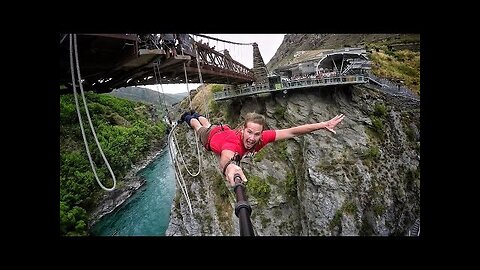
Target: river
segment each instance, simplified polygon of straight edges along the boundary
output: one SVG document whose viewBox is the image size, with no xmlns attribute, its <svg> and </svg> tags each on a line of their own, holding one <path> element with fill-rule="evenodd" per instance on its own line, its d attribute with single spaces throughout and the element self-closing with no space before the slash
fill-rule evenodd
<svg viewBox="0 0 480 270">
<path fill-rule="evenodd" d="M 164 236 L 169 223 L 171 206 L 175 192 L 175 175 L 170 156 L 167 149 L 164 149 L 152 162 L 138 173 L 144 176 L 146 180 L 145 184 L 121 206 L 111 213 L 105 216 L 95 224 L 91 232 L 94 236 Z"/>
</svg>

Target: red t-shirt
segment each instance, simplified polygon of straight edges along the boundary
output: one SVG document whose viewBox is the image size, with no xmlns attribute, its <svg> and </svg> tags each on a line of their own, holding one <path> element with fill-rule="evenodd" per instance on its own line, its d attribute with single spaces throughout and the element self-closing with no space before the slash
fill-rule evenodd
<svg viewBox="0 0 480 270">
<path fill-rule="evenodd" d="M 220 155 L 223 150 L 230 150 L 239 154 L 243 158 L 246 154 L 253 155 L 269 143 L 275 141 L 276 135 L 275 130 L 264 130 L 261 135 L 260 142 L 256 145 L 254 149 L 250 150 L 245 149 L 243 142 L 242 143 L 241 133 L 235 130 L 231 130 L 229 127 L 224 125 L 224 131 L 220 131 L 222 126 L 214 127 L 209 134 L 210 147 L 213 152 Z"/>
</svg>

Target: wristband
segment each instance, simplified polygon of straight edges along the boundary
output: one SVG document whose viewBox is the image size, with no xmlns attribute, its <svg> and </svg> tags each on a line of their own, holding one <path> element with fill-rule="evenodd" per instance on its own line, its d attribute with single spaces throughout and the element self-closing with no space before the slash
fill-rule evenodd
<svg viewBox="0 0 480 270">
<path fill-rule="evenodd" d="M 226 178 L 226 175 L 225 175 L 227 167 L 233 162 L 233 160 L 229 160 L 225 166 L 224 166 L 223 170 L 223 174 Z"/>
</svg>

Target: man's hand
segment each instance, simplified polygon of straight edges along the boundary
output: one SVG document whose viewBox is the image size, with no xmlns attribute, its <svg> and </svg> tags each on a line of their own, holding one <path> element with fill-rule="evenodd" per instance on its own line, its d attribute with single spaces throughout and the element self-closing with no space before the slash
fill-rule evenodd
<svg viewBox="0 0 480 270">
<path fill-rule="evenodd" d="M 247 180 L 241 168 L 242 167 L 240 167 L 233 163 L 230 163 L 227 168 L 226 171 L 226 175 L 227 179 L 233 188 L 235 185 L 234 175 L 238 173 L 242 179 L 243 184 L 244 183 L 248 181 Z"/>
<path fill-rule="evenodd" d="M 343 120 L 344 116 L 343 114 L 340 114 L 325 122 L 326 125 L 325 126 L 326 129 L 335 134 L 336 134 L 336 131 L 334 130 L 335 126 L 341 122 Z"/>
</svg>

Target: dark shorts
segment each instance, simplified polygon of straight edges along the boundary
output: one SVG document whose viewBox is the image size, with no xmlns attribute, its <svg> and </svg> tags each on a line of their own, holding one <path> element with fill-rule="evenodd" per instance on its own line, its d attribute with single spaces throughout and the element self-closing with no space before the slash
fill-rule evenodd
<svg viewBox="0 0 480 270">
<path fill-rule="evenodd" d="M 208 150 L 210 150 L 209 145 L 208 137 L 210 132 L 213 128 L 217 126 L 218 125 L 212 125 L 208 128 L 202 127 L 199 128 L 197 132 L 199 137 L 200 141 L 204 147 Z"/>
</svg>

